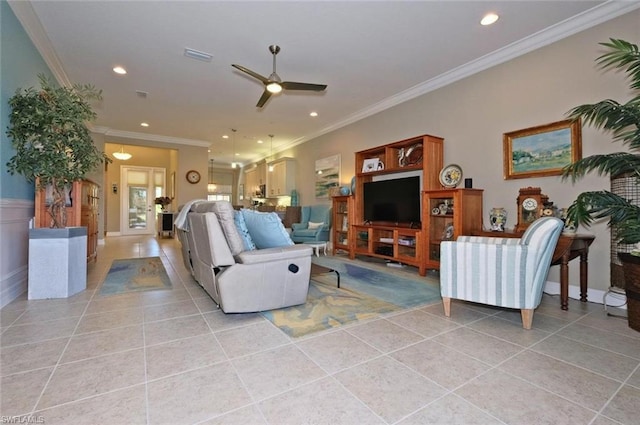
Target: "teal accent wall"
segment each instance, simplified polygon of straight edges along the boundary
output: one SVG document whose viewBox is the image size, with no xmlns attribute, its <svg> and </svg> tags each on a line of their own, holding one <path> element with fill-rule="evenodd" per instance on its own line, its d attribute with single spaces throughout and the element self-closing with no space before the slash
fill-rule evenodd
<svg viewBox="0 0 640 425">
<path fill-rule="evenodd" d="M 34 193 L 33 184 L 26 181 L 22 175 L 12 175 L 8 173 L 6 164 L 15 152 L 11 145 L 11 141 L 7 136 L 8 118 L 10 111 L 8 105 L 8 99 L 20 88 L 40 86 L 37 75 L 41 73 L 53 77 L 47 65 L 14 14 L 11 8 L 5 0 L 0 0 L 0 84 L 1 88 L 0 101 L 0 199 L 12 198 L 17 199 L 34 200 Z"/>
</svg>

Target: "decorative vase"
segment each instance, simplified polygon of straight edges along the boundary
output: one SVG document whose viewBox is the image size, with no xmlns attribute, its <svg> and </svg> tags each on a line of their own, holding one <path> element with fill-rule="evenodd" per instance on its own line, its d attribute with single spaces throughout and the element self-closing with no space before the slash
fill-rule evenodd
<svg viewBox="0 0 640 425">
<path fill-rule="evenodd" d="M 340 194 L 344 196 L 348 196 L 350 193 L 350 188 L 347 186 L 341 186 L 340 189 Z"/>
<path fill-rule="evenodd" d="M 507 212 L 505 208 L 501 207 L 495 207 L 490 210 L 490 215 L 489 215 L 491 226 L 491 231 L 495 231 L 504 232 L 507 218 Z"/>
<path fill-rule="evenodd" d="M 291 191 L 291 206 L 298 206 L 298 194 L 296 190 L 295 189 Z"/>
<path fill-rule="evenodd" d="M 351 180 L 351 194 L 354 195 L 355 195 L 356 185 L 356 178 L 354 175 Z"/>
</svg>

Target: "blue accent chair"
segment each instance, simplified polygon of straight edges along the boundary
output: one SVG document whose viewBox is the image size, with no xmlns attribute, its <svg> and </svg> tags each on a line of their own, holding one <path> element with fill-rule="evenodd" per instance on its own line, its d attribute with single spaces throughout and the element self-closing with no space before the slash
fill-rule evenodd
<svg viewBox="0 0 640 425">
<path fill-rule="evenodd" d="M 303 206 L 301 209 L 301 219 L 300 223 L 292 223 L 291 239 L 296 243 L 313 242 L 329 241 L 331 222 L 332 209 L 330 205 L 313 205 L 311 206 Z"/>
<path fill-rule="evenodd" d="M 520 239 L 511 238 L 462 236 L 455 241 L 445 241 L 441 243 L 440 282 L 445 317 L 450 317 L 451 298 L 520 310 L 524 329 L 531 329 L 534 309 L 539 306 L 554 251 L 563 227 L 563 221 L 553 217 L 544 217 L 535 221 L 529 226 Z"/>
</svg>

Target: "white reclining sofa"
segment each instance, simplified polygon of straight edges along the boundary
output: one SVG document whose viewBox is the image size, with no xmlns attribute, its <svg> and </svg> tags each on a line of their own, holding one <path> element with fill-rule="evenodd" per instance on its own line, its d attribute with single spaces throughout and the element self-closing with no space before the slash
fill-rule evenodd
<svg viewBox="0 0 640 425">
<path fill-rule="evenodd" d="M 187 213 L 182 210 L 175 222 L 185 264 L 198 282 L 225 313 L 255 312 L 281 308 L 305 303 L 309 286 L 312 248 L 304 245 L 293 245 L 276 213 L 260 213 L 248 210 L 243 213 L 235 210 L 228 201 L 197 201 L 186 204 Z M 254 220 L 254 214 L 269 214 L 256 217 L 257 222 L 252 222 L 256 235 L 255 242 L 251 240 L 246 228 L 241 226 L 245 215 Z"/>
</svg>

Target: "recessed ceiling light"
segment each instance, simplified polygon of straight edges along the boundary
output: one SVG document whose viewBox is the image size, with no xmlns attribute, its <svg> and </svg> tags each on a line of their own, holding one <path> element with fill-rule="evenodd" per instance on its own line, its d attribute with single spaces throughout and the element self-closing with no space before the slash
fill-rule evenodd
<svg viewBox="0 0 640 425">
<path fill-rule="evenodd" d="M 492 13 L 488 13 L 483 17 L 481 21 L 480 20 L 481 25 L 486 26 L 490 25 L 496 22 L 499 18 L 498 14 Z"/>
<path fill-rule="evenodd" d="M 237 153 L 236 151 L 235 156 L 240 156 L 240 153 Z"/>
<path fill-rule="evenodd" d="M 149 124 L 145 122 L 143 122 L 139 124 L 143 127 L 149 127 Z"/>
<path fill-rule="evenodd" d="M 309 114 L 311 117 L 317 117 L 318 115 L 318 113 L 314 111 Z"/>
<path fill-rule="evenodd" d="M 229 136 L 225 134 L 225 135 L 222 136 L 223 139 L 228 139 L 229 137 Z"/>
<path fill-rule="evenodd" d="M 113 71 L 118 74 L 123 75 L 127 74 L 127 70 L 120 66 L 117 66 L 113 68 Z"/>
<path fill-rule="evenodd" d="M 258 141 L 257 139 L 257 143 L 259 144 L 262 144 L 263 142 L 263 141 L 259 139 Z"/>
</svg>

